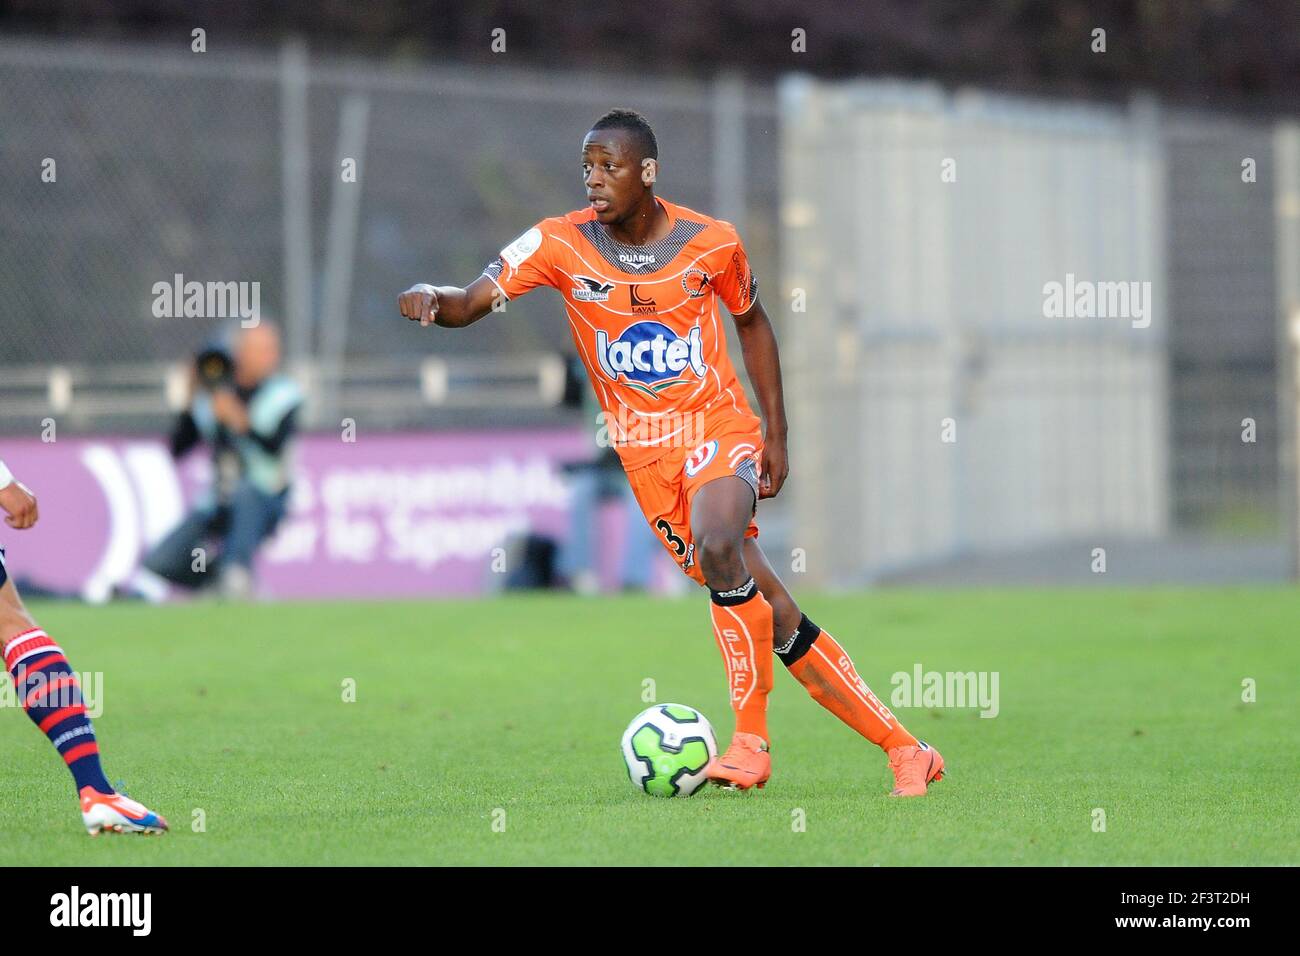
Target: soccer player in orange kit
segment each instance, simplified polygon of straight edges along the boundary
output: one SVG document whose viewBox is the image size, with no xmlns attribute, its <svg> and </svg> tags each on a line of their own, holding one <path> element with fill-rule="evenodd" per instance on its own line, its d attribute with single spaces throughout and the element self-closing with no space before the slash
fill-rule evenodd
<svg viewBox="0 0 1300 956">
<path fill-rule="evenodd" d="M 645 118 L 631 110 L 613 110 L 597 120 L 582 142 L 582 163 L 588 207 L 539 222 L 507 246 L 474 282 L 464 288 L 418 284 L 399 296 L 399 311 L 410 320 L 452 328 L 465 327 L 492 311 L 495 300 L 515 298 L 538 286 L 549 286 L 561 292 L 577 349 L 604 410 L 604 422 L 646 519 L 686 574 L 710 589 L 713 630 L 725 663 L 736 730 L 729 748 L 707 766 L 708 778 L 731 788 L 763 787 L 771 773 L 766 699 L 772 688 L 774 653 L 816 701 L 886 753 L 895 778 L 894 796 L 920 796 L 944 773 L 944 762 L 938 751 L 913 737 L 859 677 L 844 648 L 803 614 L 759 548 L 755 518 L 758 500 L 778 494 L 788 474 L 786 426 L 777 343 L 739 236 L 733 226 L 654 196 L 658 144 Z M 763 421 L 752 412 L 726 352 L 718 300 L 733 316 Z"/>
</svg>

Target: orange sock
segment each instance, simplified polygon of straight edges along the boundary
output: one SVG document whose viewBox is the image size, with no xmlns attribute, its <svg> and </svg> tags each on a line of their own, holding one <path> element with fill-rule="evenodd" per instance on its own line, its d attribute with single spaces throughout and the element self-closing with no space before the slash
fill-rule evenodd
<svg viewBox="0 0 1300 956">
<path fill-rule="evenodd" d="M 794 635 L 776 649 L 776 653 L 816 701 L 861 735 L 886 751 L 896 746 L 916 745 L 917 741 L 902 725 L 859 676 L 850 658 L 832 636 L 812 623 L 805 615 Z"/>
<path fill-rule="evenodd" d="M 711 612 L 714 631 L 726 665 L 731 705 L 736 717 L 736 732 L 756 734 L 769 742 L 766 717 L 767 697 L 773 685 L 773 610 L 752 579 L 732 590 L 721 592 L 711 590 Z"/>
</svg>

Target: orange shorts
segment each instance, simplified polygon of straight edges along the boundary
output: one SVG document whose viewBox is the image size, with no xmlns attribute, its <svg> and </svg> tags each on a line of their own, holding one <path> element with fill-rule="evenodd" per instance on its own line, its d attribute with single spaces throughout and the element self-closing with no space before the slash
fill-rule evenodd
<svg viewBox="0 0 1300 956">
<path fill-rule="evenodd" d="M 747 481 L 755 491 L 755 513 L 758 494 L 758 482 L 763 444 L 760 422 L 754 418 L 730 416 L 706 423 L 704 442 L 695 447 L 677 447 L 649 465 L 626 472 L 632 491 L 649 525 L 685 573 L 701 585 L 705 585 L 704 576 L 695 559 L 695 548 L 690 520 L 693 496 L 705 484 L 720 477 L 736 475 Z M 758 528 L 752 517 L 744 537 L 758 537 Z"/>
</svg>

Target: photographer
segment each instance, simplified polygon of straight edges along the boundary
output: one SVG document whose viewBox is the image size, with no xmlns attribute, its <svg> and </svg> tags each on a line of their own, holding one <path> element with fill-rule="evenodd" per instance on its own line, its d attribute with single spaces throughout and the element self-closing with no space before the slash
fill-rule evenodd
<svg viewBox="0 0 1300 956">
<path fill-rule="evenodd" d="M 264 322 L 239 332 L 233 357 L 218 345 L 207 348 L 195 358 L 190 406 L 179 416 L 170 439 L 171 454 L 178 459 L 202 441 L 212 446 L 214 465 L 213 486 L 178 527 L 154 547 L 143 562 L 146 569 L 176 584 L 195 589 L 217 581 L 224 597 L 246 598 L 252 595 L 251 568 L 257 549 L 272 533 L 285 511 L 291 480 L 290 452 L 303 393 L 294 382 L 280 373 L 280 335 L 272 324 Z M 205 560 L 200 564 L 193 553 L 203 547 Z M 209 549 L 212 542 L 219 542 L 219 549 Z"/>
</svg>

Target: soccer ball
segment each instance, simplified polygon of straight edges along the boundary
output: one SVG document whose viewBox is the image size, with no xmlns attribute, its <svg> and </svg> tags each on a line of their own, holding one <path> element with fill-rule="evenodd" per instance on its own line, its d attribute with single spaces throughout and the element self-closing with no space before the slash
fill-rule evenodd
<svg viewBox="0 0 1300 956">
<path fill-rule="evenodd" d="M 648 794 L 667 797 L 692 795 L 705 781 L 704 770 L 709 761 L 718 754 L 714 729 L 703 715 L 691 707 L 670 703 L 653 706 L 638 714 L 629 725 L 622 738 L 622 749 L 629 776 L 633 784 Z"/>
</svg>

